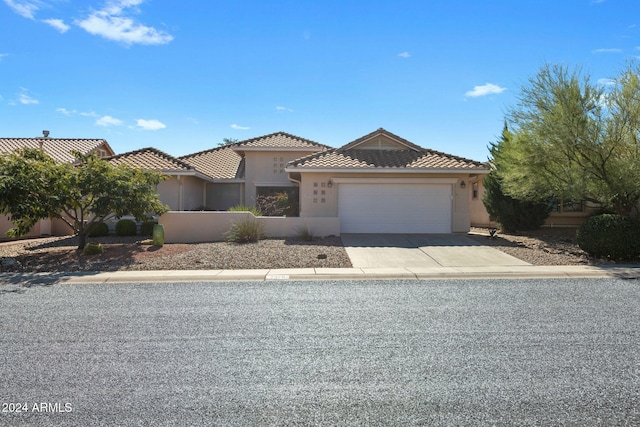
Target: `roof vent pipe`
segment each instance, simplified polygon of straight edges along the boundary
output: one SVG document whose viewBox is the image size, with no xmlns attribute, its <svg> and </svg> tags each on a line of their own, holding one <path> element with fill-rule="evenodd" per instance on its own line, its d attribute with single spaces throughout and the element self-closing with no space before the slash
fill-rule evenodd
<svg viewBox="0 0 640 427">
<path fill-rule="evenodd" d="M 49 137 L 49 133 L 50 133 L 48 130 L 44 130 L 42 131 L 44 138 L 48 138 Z"/>
</svg>

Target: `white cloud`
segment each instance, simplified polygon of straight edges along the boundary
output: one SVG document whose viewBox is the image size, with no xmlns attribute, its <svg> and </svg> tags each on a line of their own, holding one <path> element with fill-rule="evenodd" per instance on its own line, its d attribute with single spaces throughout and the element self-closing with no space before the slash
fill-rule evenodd
<svg viewBox="0 0 640 427">
<path fill-rule="evenodd" d="M 466 92 L 465 95 L 469 97 L 479 97 L 494 94 L 499 94 L 505 91 L 506 89 L 494 84 L 487 83 L 484 85 L 478 86 L 474 86 L 473 90 Z"/>
<path fill-rule="evenodd" d="M 293 109 L 283 106 L 276 106 L 276 110 L 280 111 L 284 111 L 293 112 Z"/>
<path fill-rule="evenodd" d="M 61 108 L 57 108 L 55 111 L 67 116 L 71 116 L 76 114 L 78 112 L 75 110 L 67 110 L 66 108 L 60 107 Z"/>
<path fill-rule="evenodd" d="M 617 82 L 613 79 L 605 78 L 601 78 L 597 80 L 597 83 L 603 86 L 609 86 L 617 84 L 615 83 Z"/>
<path fill-rule="evenodd" d="M 138 44 L 155 45 L 168 43 L 174 38 L 170 34 L 145 25 L 124 14 L 127 10 L 141 4 L 144 0 L 120 0 L 110 2 L 101 10 L 94 11 L 85 19 L 74 22 L 86 31 L 91 34 L 100 36 L 113 41 L 121 42 L 127 45 Z M 139 13 L 139 11 L 136 7 L 132 12 Z"/>
<path fill-rule="evenodd" d="M 592 51 L 593 54 L 608 53 L 621 53 L 623 52 L 622 49 L 616 48 L 602 48 L 593 50 Z"/>
<path fill-rule="evenodd" d="M 137 126 L 142 129 L 145 130 L 153 130 L 153 131 L 166 128 L 166 125 L 159 121 L 154 119 L 151 120 L 139 119 L 137 121 Z"/>
<path fill-rule="evenodd" d="M 27 94 L 22 92 L 19 96 L 19 102 L 24 105 L 30 105 L 39 104 L 39 101 L 33 98 Z"/>
<path fill-rule="evenodd" d="M 251 127 L 246 127 L 235 124 L 233 124 L 230 126 L 232 129 L 239 130 L 249 130 L 250 128 Z"/>
<path fill-rule="evenodd" d="M 0 53 L 0 62 L 1 62 L 3 58 L 9 56 L 9 54 L 3 53 L 5 54 Z"/>
<path fill-rule="evenodd" d="M 35 19 L 35 14 L 39 9 L 40 1 L 10 0 L 4 0 L 5 3 L 16 13 L 26 18 L 31 19 Z"/>
<path fill-rule="evenodd" d="M 405 51 L 406 52 L 402 52 L 398 54 L 398 57 L 404 58 L 408 58 L 412 56 L 411 55 L 410 53 Z"/>
<path fill-rule="evenodd" d="M 62 20 L 58 19 L 47 19 L 41 21 L 51 26 L 57 30 L 61 33 L 63 33 L 67 32 L 70 28 L 70 26 L 65 24 Z"/>
<path fill-rule="evenodd" d="M 123 122 L 120 120 L 108 115 L 102 117 L 95 122 L 96 125 L 105 127 L 112 126 L 118 126 L 122 125 Z"/>
</svg>

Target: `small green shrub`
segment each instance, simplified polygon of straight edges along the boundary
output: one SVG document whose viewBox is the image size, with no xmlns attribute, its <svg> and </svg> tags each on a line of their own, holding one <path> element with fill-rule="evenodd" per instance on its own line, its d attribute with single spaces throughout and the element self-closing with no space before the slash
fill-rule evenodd
<svg viewBox="0 0 640 427">
<path fill-rule="evenodd" d="M 140 229 L 140 235 L 145 236 L 151 236 L 153 233 L 153 229 L 154 227 L 157 223 L 158 222 L 153 220 L 150 220 L 142 222 Z"/>
<path fill-rule="evenodd" d="M 107 224 L 103 222 L 98 222 L 93 224 L 92 224 L 89 230 L 88 236 L 91 237 L 97 237 L 108 236 L 109 234 L 109 228 Z"/>
<path fill-rule="evenodd" d="M 88 242 L 83 249 L 83 254 L 88 256 L 93 255 L 102 254 L 104 251 L 103 245 L 101 243 L 95 242 Z"/>
<path fill-rule="evenodd" d="M 314 237 L 315 237 L 312 231 L 305 225 L 306 226 L 301 226 L 298 230 L 298 238 L 299 238 L 304 241 L 308 242 L 313 241 Z"/>
<path fill-rule="evenodd" d="M 128 219 L 120 219 L 116 224 L 115 228 L 115 232 L 117 236 L 135 236 L 137 231 L 137 226 L 134 220 Z"/>
<path fill-rule="evenodd" d="M 576 239 L 579 247 L 593 257 L 602 258 L 608 258 L 612 260 L 634 260 L 640 257 L 640 221 L 614 214 L 603 214 L 588 218 L 578 229 L 576 235 Z"/>
<path fill-rule="evenodd" d="M 225 235 L 227 242 L 242 243 L 251 243 L 256 242 L 260 239 L 264 238 L 264 233 L 262 224 L 254 219 L 242 219 L 233 223 L 228 231 Z"/>
<path fill-rule="evenodd" d="M 240 204 L 242 205 L 237 205 L 229 208 L 228 211 L 231 212 L 250 212 L 255 216 L 262 216 L 262 212 L 261 211 L 258 207 L 254 206 L 255 207 L 250 207 Z"/>
</svg>

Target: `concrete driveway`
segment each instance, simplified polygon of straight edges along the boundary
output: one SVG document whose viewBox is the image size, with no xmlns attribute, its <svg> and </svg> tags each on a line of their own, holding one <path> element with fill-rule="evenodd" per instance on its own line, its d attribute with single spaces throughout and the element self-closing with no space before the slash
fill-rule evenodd
<svg viewBox="0 0 640 427">
<path fill-rule="evenodd" d="M 341 238 L 347 253 L 351 260 L 353 267 L 359 268 L 420 267 L 465 267 L 514 266 L 531 265 L 523 261 L 491 247 L 482 245 L 465 235 L 455 234 L 438 235 L 424 234 L 342 234 Z"/>
</svg>

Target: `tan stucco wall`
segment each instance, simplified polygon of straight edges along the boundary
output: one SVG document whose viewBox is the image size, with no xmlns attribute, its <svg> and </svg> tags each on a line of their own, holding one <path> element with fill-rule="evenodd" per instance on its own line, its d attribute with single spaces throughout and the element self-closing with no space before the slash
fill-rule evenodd
<svg viewBox="0 0 640 427">
<path fill-rule="evenodd" d="M 483 178 L 472 180 L 469 184 L 469 206 L 471 226 L 480 227 L 497 227 L 496 223 L 490 220 L 490 217 L 482 201 L 485 190 L 482 184 Z M 475 199 L 473 196 L 473 186 L 474 182 L 478 185 L 477 196 Z"/>
<path fill-rule="evenodd" d="M 161 200 L 164 204 L 168 205 L 171 210 L 192 210 L 199 209 L 204 207 L 205 181 L 197 177 L 189 176 L 170 176 L 158 185 L 157 190 Z M 182 204 L 180 199 L 182 196 Z"/>
<path fill-rule="evenodd" d="M 166 243 L 187 243 L 221 241 L 225 239 L 224 235 L 229 229 L 233 222 L 243 219 L 253 219 L 263 224 L 266 237 L 288 237 L 297 236 L 301 227 L 306 227 L 316 236 L 340 235 L 340 223 L 338 218 L 325 217 L 321 218 L 277 217 L 254 217 L 250 212 L 214 212 L 173 211 L 163 214 L 158 220 L 164 227 Z"/>
<path fill-rule="evenodd" d="M 248 206 L 254 206 L 256 197 L 256 187 L 261 186 L 276 186 L 289 187 L 294 185 L 288 178 L 288 174 L 284 170 L 288 162 L 313 153 L 316 151 L 265 151 L 261 152 L 247 151 L 245 154 L 245 199 L 244 203 Z"/>
<path fill-rule="evenodd" d="M 301 217 L 338 217 L 338 195 L 340 183 L 329 187 L 329 181 L 341 178 L 367 178 L 374 184 L 376 180 L 393 179 L 407 179 L 454 178 L 458 181 L 453 186 L 452 232 L 469 232 L 470 224 L 469 199 L 468 193 L 470 189 L 469 182 L 469 174 L 415 174 L 373 173 L 302 173 L 300 192 Z M 466 188 L 462 189 L 459 184 L 462 179 L 466 182 Z"/>
</svg>

